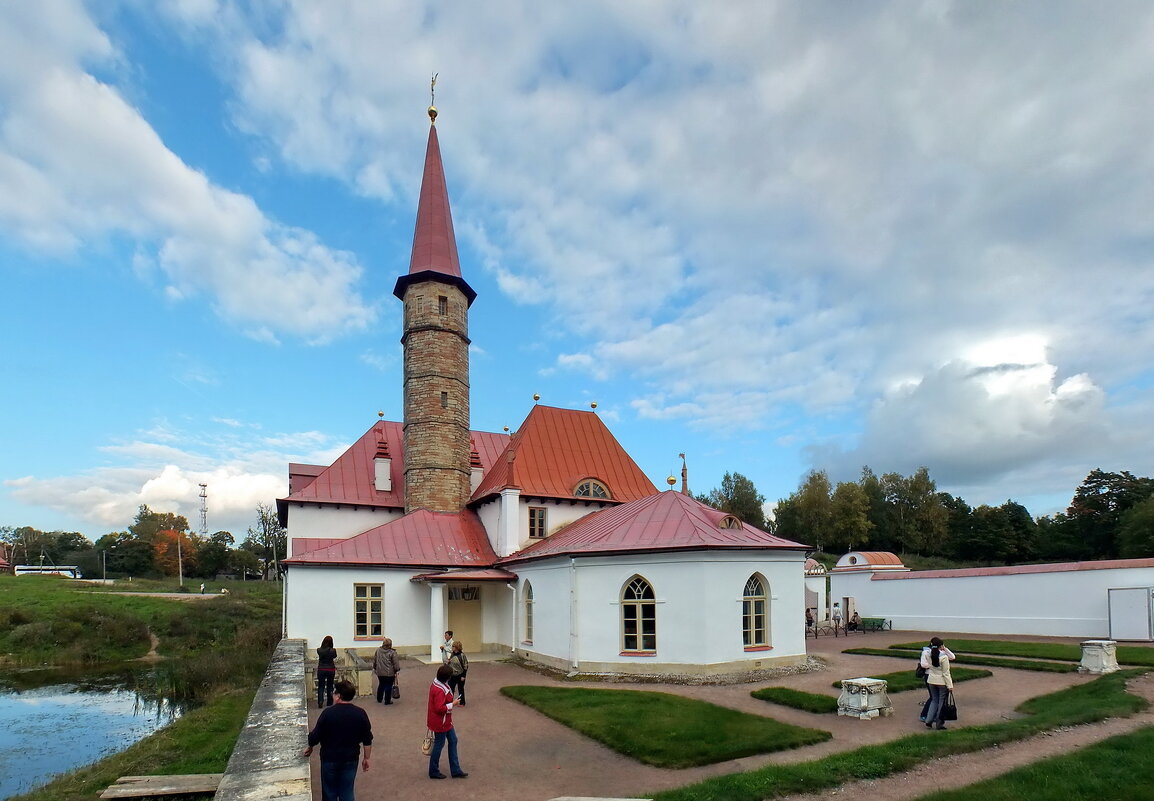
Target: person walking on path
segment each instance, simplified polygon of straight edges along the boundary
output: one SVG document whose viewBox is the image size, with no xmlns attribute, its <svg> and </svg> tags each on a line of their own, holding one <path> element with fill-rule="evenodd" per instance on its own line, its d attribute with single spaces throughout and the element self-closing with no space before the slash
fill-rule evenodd
<svg viewBox="0 0 1154 801">
<path fill-rule="evenodd" d="M 451 649 L 451 654 L 448 662 L 451 672 L 451 676 L 448 683 L 451 690 L 453 690 L 460 705 L 466 705 L 465 694 L 465 685 L 469 664 L 467 656 L 463 652 L 462 643 L 458 640 L 453 642 Z"/>
<path fill-rule="evenodd" d="M 385 638 L 374 654 L 374 671 L 378 680 L 376 699 L 378 703 L 392 705 L 394 683 L 398 680 L 400 669 L 399 660 L 390 638 Z"/>
<path fill-rule="evenodd" d="M 940 637 L 933 637 L 930 642 L 930 647 L 922 651 L 921 665 L 927 672 L 927 683 L 930 693 L 930 702 L 926 713 L 925 724 L 927 728 L 946 729 L 945 723 L 941 717 L 947 698 L 948 692 L 954 688 L 950 670 L 950 657 Z"/>
<path fill-rule="evenodd" d="M 429 779 L 446 779 L 439 767 L 441 752 L 448 741 L 449 763 L 450 773 L 453 778 L 465 778 L 469 775 L 461 769 L 458 757 L 458 739 L 452 722 L 453 692 L 447 683 L 453 672 L 448 665 L 441 665 L 437 671 L 436 678 L 430 686 L 427 711 L 427 728 L 434 733 L 434 745 L 429 757 Z"/>
<path fill-rule="evenodd" d="M 444 633 L 444 638 L 440 648 L 441 656 L 443 665 L 448 663 L 451 653 L 451 647 L 453 640 L 453 631 L 449 630 Z"/>
<path fill-rule="evenodd" d="M 322 711 L 308 737 L 308 745 L 302 756 L 309 757 L 316 745 L 320 745 L 322 801 L 354 801 L 354 785 L 359 761 L 363 771 L 369 770 L 373 738 L 370 721 L 365 711 L 351 702 L 357 693 L 353 683 L 343 680 L 336 683 L 337 700 L 335 705 Z"/>
<path fill-rule="evenodd" d="M 333 646 L 333 638 L 327 634 L 322 641 L 321 646 L 317 648 L 318 664 L 316 672 L 317 682 L 317 696 L 318 708 L 323 708 L 327 706 L 332 706 L 336 666 L 337 651 Z"/>
<path fill-rule="evenodd" d="M 841 628 L 842 618 L 842 612 L 839 603 L 835 603 L 832 610 L 832 620 L 835 633 L 835 636 Z"/>
</svg>

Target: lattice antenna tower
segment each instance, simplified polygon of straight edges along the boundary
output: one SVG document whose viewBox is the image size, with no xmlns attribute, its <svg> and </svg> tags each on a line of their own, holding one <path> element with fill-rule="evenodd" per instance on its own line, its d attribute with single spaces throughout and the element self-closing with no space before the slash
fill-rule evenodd
<svg viewBox="0 0 1154 801">
<path fill-rule="evenodd" d="M 207 500 L 207 483 L 199 483 L 201 503 L 200 512 L 201 534 L 203 538 L 207 538 L 208 534 L 207 517 L 208 513 Z"/>
</svg>

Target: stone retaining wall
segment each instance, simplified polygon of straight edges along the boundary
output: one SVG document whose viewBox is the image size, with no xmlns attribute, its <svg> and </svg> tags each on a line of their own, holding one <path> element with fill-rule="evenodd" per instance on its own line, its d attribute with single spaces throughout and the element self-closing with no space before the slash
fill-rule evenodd
<svg viewBox="0 0 1154 801">
<path fill-rule="evenodd" d="M 237 741 L 213 801 L 264 801 L 272 798 L 293 801 L 312 801 L 310 760 L 300 755 L 307 744 L 308 717 L 302 685 L 305 641 L 284 639 L 278 644 Z"/>
</svg>

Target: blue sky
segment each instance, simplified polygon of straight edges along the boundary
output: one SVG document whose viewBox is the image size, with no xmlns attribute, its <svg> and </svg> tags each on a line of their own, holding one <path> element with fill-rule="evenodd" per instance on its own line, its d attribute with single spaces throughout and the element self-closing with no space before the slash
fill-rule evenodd
<svg viewBox="0 0 1154 801">
<path fill-rule="evenodd" d="M 516 427 L 539 392 L 545 404 L 597 410 L 658 486 L 687 452 L 692 490 L 709 490 L 727 470 L 747 474 L 771 502 L 790 493 L 813 467 L 852 481 L 865 463 L 879 473 L 927 466 L 940 487 L 975 504 L 1017 499 L 1038 515 L 1059 511 L 1094 467 L 1153 475 L 1154 233 L 1154 11 L 1137 1 L 1101 8 L 1072 2 L 848 4 L 838 3 L 426 3 L 53 0 L 0 6 L 0 310 L 5 346 L 0 357 L 0 524 L 81 531 L 92 538 L 128 526 L 139 503 L 199 520 L 198 483 L 209 484 L 209 528 L 244 533 L 258 504 L 285 494 L 288 461 L 329 461 L 377 419 L 400 419 L 399 305 L 390 289 L 407 267 L 425 143 L 429 76 L 436 72 L 440 136 L 463 270 L 479 296 L 471 312 L 473 428 Z"/>
</svg>

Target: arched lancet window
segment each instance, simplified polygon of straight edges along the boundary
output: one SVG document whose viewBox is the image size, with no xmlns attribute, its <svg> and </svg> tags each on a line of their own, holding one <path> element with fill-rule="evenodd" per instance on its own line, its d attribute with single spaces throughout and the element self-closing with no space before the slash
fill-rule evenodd
<svg viewBox="0 0 1154 801">
<path fill-rule="evenodd" d="M 768 631 L 768 601 L 765 581 L 760 575 L 754 574 L 747 580 L 743 594 L 742 614 L 743 620 L 743 645 L 748 648 L 769 646 Z"/>
<path fill-rule="evenodd" d="M 533 628 L 534 624 L 533 611 L 533 606 L 534 602 L 532 585 L 526 580 L 523 590 L 524 616 L 524 641 L 531 644 L 533 640 Z"/>
<path fill-rule="evenodd" d="M 607 487 L 602 483 L 594 479 L 585 479 L 577 485 L 574 491 L 575 497 L 585 497 L 601 499 L 610 499 L 611 495 Z"/>
<path fill-rule="evenodd" d="M 634 576 L 624 586 L 621 599 L 622 619 L 622 650 L 635 652 L 640 651 L 656 651 L 656 608 L 654 592 L 650 584 L 641 576 Z"/>
</svg>

